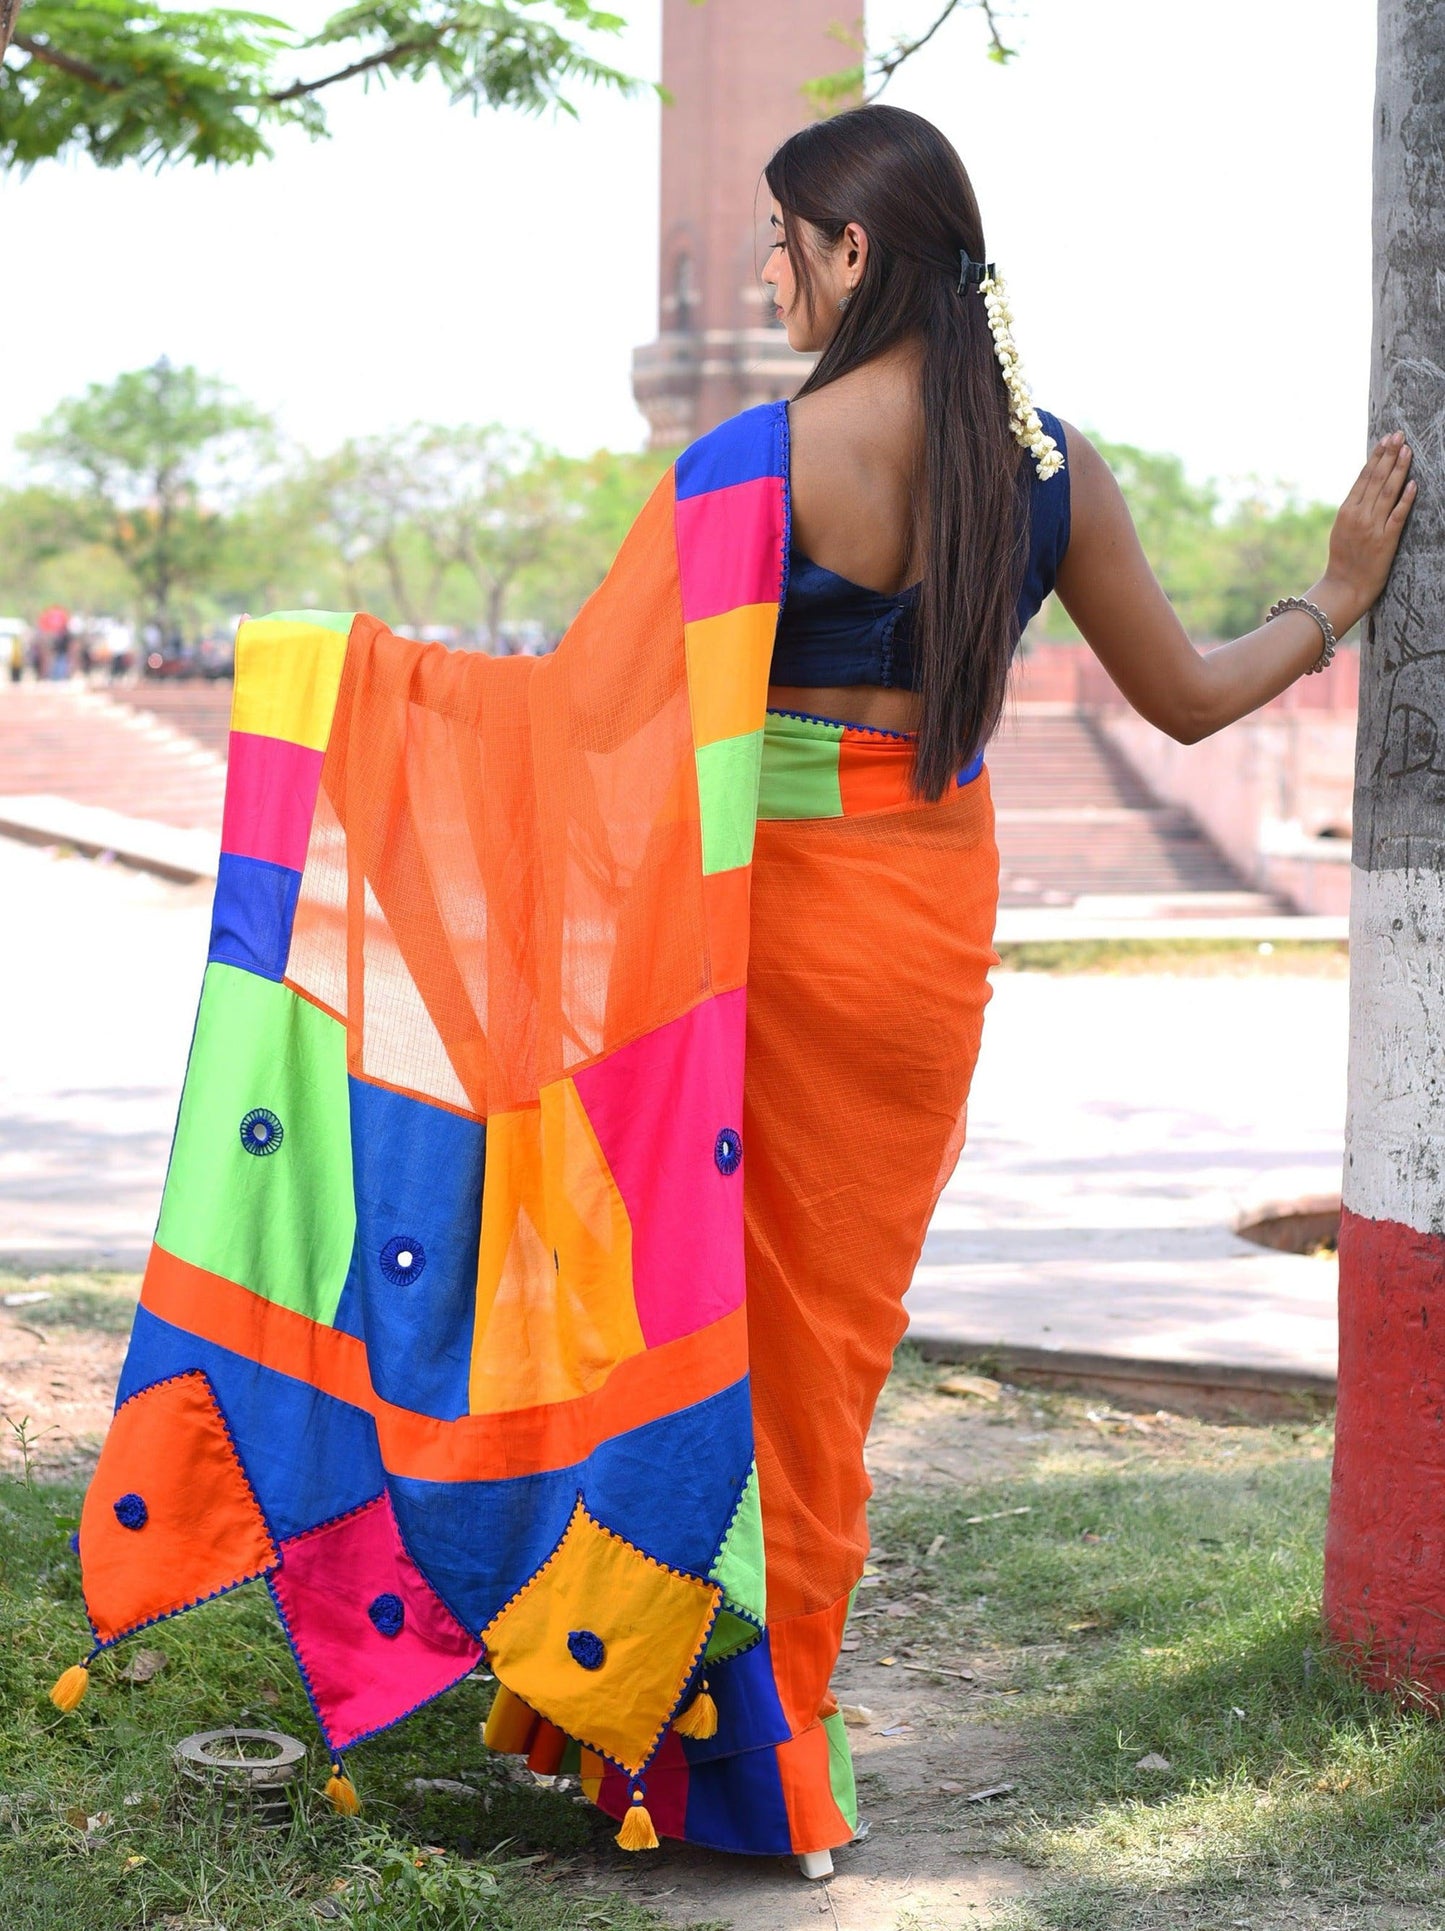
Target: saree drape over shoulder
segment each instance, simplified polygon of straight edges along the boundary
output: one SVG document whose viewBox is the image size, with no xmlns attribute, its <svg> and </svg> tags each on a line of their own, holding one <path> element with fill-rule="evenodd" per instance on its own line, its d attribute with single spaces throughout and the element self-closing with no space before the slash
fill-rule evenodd
<svg viewBox="0 0 1445 1931">
<path fill-rule="evenodd" d="M 985 1000 L 997 876 L 986 775 L 967 773 L 938 805 L 910 797 L 911 740 L 765 711 L 768 670 L 788 552 L 787 409 L 771 404 L 728 422 L 685 452 L 643 510 L 607 579 L 550 658 L 495 660 L 401 640 L 371 617 L 291 613 L 242 627 L 212 942 L 161 1213 L 111 1428 L 84 1506 L 78 1547 L 96 1650 L 225 1590 L 265 1577 L 333 1757 L 405 1716 L 486 1661 L 500 1683 L 487 1740 L 549 1771 L 572 1768 L 634 1847 L 659 1832 L 745 1852 L 810 1851 L 844 1843 L 856 1822 L 847 1742 L 827 1685 L 867 1545 L 862 1442 L 904 1320 L 900 1307 L 936 1197 L 957 1155 Z"/>
</svg>

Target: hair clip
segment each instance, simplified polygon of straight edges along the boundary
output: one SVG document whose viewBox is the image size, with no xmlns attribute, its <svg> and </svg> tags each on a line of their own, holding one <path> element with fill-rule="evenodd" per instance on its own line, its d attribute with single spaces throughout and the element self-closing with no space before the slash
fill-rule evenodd
<svg viewBox="0 0 1445 1931">
<path fill-rule="evenodd" d="M 963 293 L 967 287 L 981 284 L 986 280 L 992 280 L 995 275 L 995 264 L 971 261 L 966 249 L 959 249 L 960 273 L 956 292 Z"/>
</svg>

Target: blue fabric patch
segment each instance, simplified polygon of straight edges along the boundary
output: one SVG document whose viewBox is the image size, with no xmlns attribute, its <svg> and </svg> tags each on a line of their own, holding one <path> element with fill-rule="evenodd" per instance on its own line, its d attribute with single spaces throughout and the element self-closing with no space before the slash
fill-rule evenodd
<svg viewBox="0 0 1445 1931">
<path fill-rule="evenodd" d="M 971 782 L 978 777 L 984 766 L 984 755 L 981 750 L 971 762 L 957 773 L 956 780 L 956 786 L 961 787 Z"/>
<path fill-rule="evenodd" d="M 785 1798 L 775 1752 L 771 1748 L 725 1755 L 689 1768 L 685 1824 L 686 1839 L 709 1847 L 758 1855 L 790 1853 L 791 1841 Z"/>
<path fill-rule="evenodd" d="M 391 1475 L 388 1484 L 405 1546 L 452 1611 L 470 1631 L 479 1632 L 550 1554 L 564 1531 L 580 1490 L 589 1509 L 603 1524 L 663 1562 L 697 1575 L 706 1573 L 748 1474 L 753 1449 L 748 1381 L 744 1379 L 714 1397 L 602 1443 L 585 1462 L 560 1470 L 489 1481 L 441 1483 Z"/>
<path fill-rule="evenodd" d="M 240 1123 L 239 1133 L 243 1147 L 250 1154 L 261 1157 L 275 1153 L 284 1139 L 284 1127 L 278 1116 L 268 1109 L 258 1108 L 247 1113 Z"/>
<path fill-rule="evenodd" d="M 277 982 L 284 977 L 301 877 L 297 870 L 250 857 L 222 853 L 219 860 L 208 959 L 242 968 Z"/>
<path fill-rule="evenodd" d="M 679 500 L 764 477 L 785 475 L 785 403 L 759 404 L 721 423 L 684 450 L 675 464 L 675 493 Z"/>
<path fill-rule="evenodd" d="M 390 1475 L 387 1484 L 404 1545 L 444 1603 L 467 1629 L 477 1635 L 551 1553 L 565 1529 L 576 1503 L 579 1471 L 572 1469 L 478 1482 L 440 1482 Z"/>
<path fill-rule="evenodd" d="M 454 1419 L 468 1412 L 485 1150 L 484 1124 L 352 1077 L 349 1082 L 357 1238 L 333 1325 L 365 1340 L 373 1386 L 385 1400 L 437 1419 Z M 395 1265 L 403 1250 L 414 1256 L 410 1272 Z M 425 1266 L 425 1286 L 410 1289 Z"/>
<path fill-rule="evenodd" d="M 128 1530 L 138 1531 L 144 1527 L 148 1520 L 148 1509 L 144 1500 L 138 1493 L 130 1492 L 119 1497 L 113 1504 L 113 1511 L 119 1523 Z"/>
<path fill-rule="evenodd" d="M 282 1540 L 328 1521 L 377 1496 L 384 1482 L 374 1424 L 368 1413 L 164 1321 L 141 1306 L 137 1313 L 117 1395 L 117 1404 L 156 1381 L 197 1367 L 206 1371 L 246 1472 L 274 1535 Z"/>
<path fill-rule="evenodd" d="M 714 1152 L 715 1163 L 723 1176 L 730 1176 L 735 1173 L 742 1160 L 742 1144 L 740 1135 L 735 1128 L 723 1128 L 717 1135 Z"/>
<path fill-rule="evenodd" d="M 386 1592 L 377 1596 L 369 1605 L 368 1614 L 371 1621 L 381 1635 L 388 1638 L 397 1636 L 403 1628 L 405 1617 L 405 1608 L 402 1599 L 394 1593 Z"/>
<path fill-rule="evenodd" d="M 706 1663 L 709 1689 L 718 1708 L 718 1728 L 714 1737 L 706 1739 L 681 1738 L 688 1764 L 700 1764 L 733 1752 L 752 1751 L 785 1741 L 791 1733 L 775 1687 L 768 1633 L 756 1644 L 732 1658 Z"/>
<path fill-rule="evenodd" d="M 426 1253 L 420 1242 L 407 1235 L 398 1235 L 389 1240 L 379 1253 L 378 1262 L 384 1277 L 394 1285 L 409 1286 L 420 1276 L 426 1266 Z"/>
<path fill-rule="evenodd" d="M 569 1633 L 567 1640 L 568 1652 L 583 1669 L 594 1670 L 600 1668 L 605 1660 L 605 1646 L 595 1632 L 588 1630 L 574 1630 Z"/>
</svg>

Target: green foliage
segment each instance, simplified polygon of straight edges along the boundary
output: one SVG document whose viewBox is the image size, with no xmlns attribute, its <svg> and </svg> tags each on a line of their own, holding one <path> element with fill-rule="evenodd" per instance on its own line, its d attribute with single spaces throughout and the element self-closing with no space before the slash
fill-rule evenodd
<svg viewBox="0 0 1445 1931">
<path fill-rule="evenodd" d="M 557 525 L 542 555 L 518 571 L 515 594 L 516 608 L 554 632 L 561 632 L 600 583 L 639 511 L 675 457 L 675 452 L 618 453 L 603 450 L 584 460 L 557 459 L 552 487 L 575 506 L 575 514 L 563 525 Z"/>
<path fill-rule="evenodd" d="M 536 623 L 555 638 L 599 585 L 637 513 L 673 458 L 664 450 L 570 458 L 503 426 L 418 424 L 394 433 L 350 440 L 335 452 L 264 475 L 267 421 L 213 378 L 161 362 L 65 402 L 23 443 L 47 481 L 0 495 L 0 611 L 31 615 L 49 600 L 89 612 L 211 619 L 236 612 L 305 607 L 368 609 L 412 633 L 443 625 L 462 628 L 492 646 L 508 626 Z M 1332 512 L 1326 505 L 1251 499 L 1222 519 L 1216 491 L 1190 482 L 1178 457 L 1100 441 L 1134 515 L 1144 549 L 1188 631 L 1200 639 L 1240 634 L 1255 627 L 1272 597 L 1313 577 L 1323 559 Z M 1076 634 L 1052 599 L 1029 635 L 1044 640 Z"/>
<path fill-rule="evenodd" d="M 202 585 L 222 549 L 223 525 L 219 510 L 202 495 L 203 478 L 215 489 L 222 480 L 226 458 L 254 454 L 268 421 L 219 382 L 190 367 L 174 368 L 163 358 L 149 368 L 122 374 L 108 385 L 92 384 L 82 396 L 63 403 L 19 444 L 70 489 L 75 531 L 107 544 L 138 585 L 146 612 L 168 624 L 176 596 Z"/>
<path fill-rule="evenodd" d="M 566 91 L 575 83 L 603 84 L 631 94 L 642 84 L 600 60 L 587 48 L 585 36 L 616 34 L 624 22 L 582 0 L 366 0 L 337 12 L 309 39 L 271 16 L 229 9 L 176 11 L 147 0 L 28 0 L 0 72 L 0 166 L 24 167 L 79 151 L 106 168 L 126 163 L 248 163 L 271 154 L 275 133 L 292 123 L 318 138 L 328 130 L 320 92 L 356 78 L 440 79 L 454 103 L 576 113 Z M 298 63 L 318 70 L 293 78 Z"/>
<path fill-rule="evenodd" d="M 23 167 L 79 149 L 108 168 L 129 161 L 249 162 L 270 151 L 262 129 L 297 121 L 319 133 L 319 109 L 309 100 L 273 104 L 262 114 L 257 100 L 280 53 L 293 43 L 285 24 L 264 15 L 227 10 L 175 12 L 142 0 L 29 0 L 0 84 L 0 163 Z"/>
</svg>

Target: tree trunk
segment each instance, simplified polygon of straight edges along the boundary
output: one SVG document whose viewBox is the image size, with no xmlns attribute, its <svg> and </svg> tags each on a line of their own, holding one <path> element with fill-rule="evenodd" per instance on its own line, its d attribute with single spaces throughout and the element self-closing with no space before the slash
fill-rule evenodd
<svg viewBox="0 0 1445 1931">
<path fill-rule="evenodd" d="M 1434 0 L 1380 0 L 1374 168 L 1374 326 L 1370 436 L 1401 427 L 1412 447 L 1419 493 L 1388 588 L 1367 622 L 1362 650 L 1352 880 L 1350 1073 L 1340 1250 L 1340 1349 L 1338 1431 L 1326 1555 L 1325 1612 L 1334 1636 L 1354 1648 L 1373 1684 L 1410 1679 L 1445 1692 L 1445 549 L 1445 9 Z"/>
<path fill-rule="evenodd" d="M 12 37 L 20 8 L 21 0 L 0 0 L 0 59 L 4 54 Z"/>
<path fill-rule="evenodd" d="M 497 577 L 491 580 L 487 589 L 486 616 L 486 648 L 494 654 L 500 646 L 502 625 L 509 579 Z"/>
</svg>

